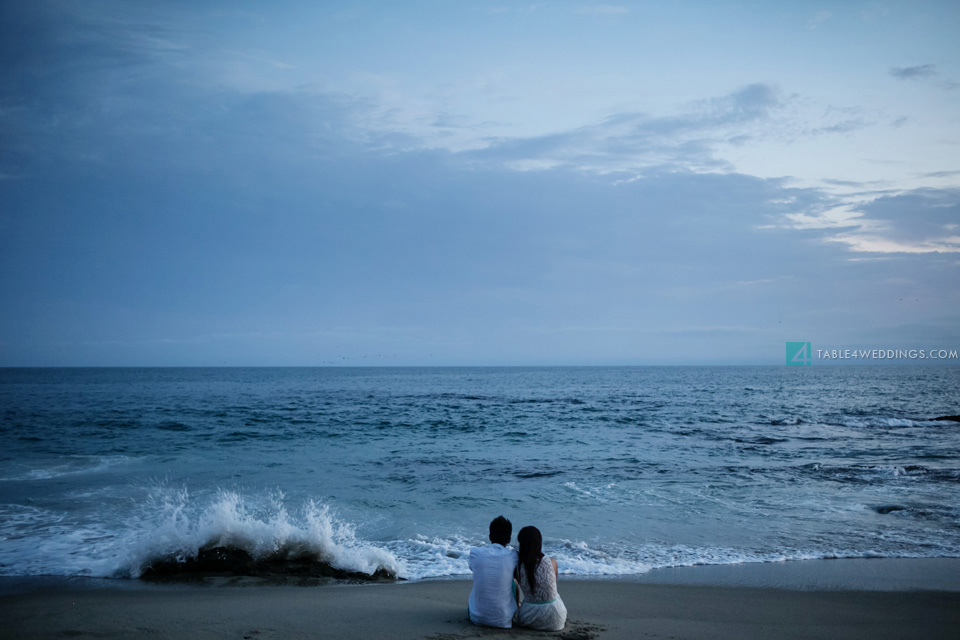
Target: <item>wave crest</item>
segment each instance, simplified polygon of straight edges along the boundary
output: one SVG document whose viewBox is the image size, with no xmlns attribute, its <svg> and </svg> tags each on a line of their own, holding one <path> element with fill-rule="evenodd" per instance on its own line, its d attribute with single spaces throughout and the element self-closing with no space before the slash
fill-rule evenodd
<svg viewBox="0 0 960 640">
<path fill-rule="evenodd" d="M 247 498 L 234 491 L 220 490 L 205 503 L 192 500 L 186 490 L 159 489 L 152 493 L 145 508 L 143 520 L 135 529 L 139 534 L 130 557 L 119 571 L 133 577 L 198 572 L 217 572 L 226 571 L 248 575 L 290 573 L 339 577 L 400 577 L 403 567 L 391 552 L 358 539 L 352 526 L 335 518 L 328 506 L 309 500 L 293 514 L 287 509 L 282 492 L 277 491 L 260 500 Z"/>
</svg>

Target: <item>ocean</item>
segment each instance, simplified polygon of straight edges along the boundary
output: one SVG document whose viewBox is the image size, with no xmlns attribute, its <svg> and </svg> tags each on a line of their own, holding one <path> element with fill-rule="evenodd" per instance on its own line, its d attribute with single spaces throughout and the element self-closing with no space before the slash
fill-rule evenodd
<svg viewBox="0 0 960 640">
<path fill-rule="evenodd" d="M 252 557 L 306 557 L 351 572 L 387 571 L 408 580 L 469 574 L 467 555 L 471 546 L 485 543 L 488 522 L 502 513 L 518 528 L 535 524 L 564 574 L 579 576 L 640 575 L 654 568 L 825 558 L 960 558 L 960 423 L 931 419 L 960 412 L 960 368 L 924 366 L 743 367 L 357 368 L 136 368 L 0 369 L 0 576 L 138 577 L 155 562 L 188 560 L 205 547 L 239 548 Z"/>
</svg>

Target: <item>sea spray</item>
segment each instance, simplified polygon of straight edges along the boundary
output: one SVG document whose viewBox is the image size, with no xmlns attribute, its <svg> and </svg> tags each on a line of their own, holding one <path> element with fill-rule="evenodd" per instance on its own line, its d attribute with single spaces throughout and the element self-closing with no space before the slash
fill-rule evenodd
<svg viewBox="0 0 960 640">
<path fill-rule="evenodd" d="M 133 577 L 157 572 L 157 567 L 204 567 L 210 564 L 197 564 L 197 559 L 217 556 L 249 573 L 314 571 L 317 575 L 350 576 L 403 576 L 403 564 L 389 551 L 359 540 L 352 525 L 336 518 L 327 505 L 308 500 L 293 514 L 287 509 L 283 493 L 278 490 L 261 497 L 247 497 L 237 492 L 220 489 L 208 500 L 191 499 L 188 490 L 159 487 L 151 493 L 137 525 L 131 554 L 119 571 Z M 223 550 L 210 555 L 210 550 Z"/>
</svg>

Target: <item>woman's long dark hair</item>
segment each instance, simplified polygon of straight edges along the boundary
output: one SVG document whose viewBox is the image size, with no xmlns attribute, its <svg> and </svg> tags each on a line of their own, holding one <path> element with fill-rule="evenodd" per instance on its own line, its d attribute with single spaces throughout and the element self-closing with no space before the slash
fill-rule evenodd
<svg viewBox="0 0 960 640">
<path fill-rule="evenodd" d="M 531 592 L 535 589 L 536 585 L 535 573 L 538 566 L 544 555 L 542 552 L 542 537 L 540 532 L 536 527 L 528 526 L 520 530 L 517 536 L 517 540 L 519 544 L 519 565 L 524 567 L 527 575 L 528 582 Z"/>
</svg>

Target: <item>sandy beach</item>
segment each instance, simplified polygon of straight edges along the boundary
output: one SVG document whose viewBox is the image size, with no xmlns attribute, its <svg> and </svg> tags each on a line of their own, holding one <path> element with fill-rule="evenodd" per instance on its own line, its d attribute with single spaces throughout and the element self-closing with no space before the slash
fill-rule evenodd
<svg viewBox="0 0 960 640">
<path fill-rule="evenodd" d="M 0 629 L 1 638 L 230 638 L 256 640 L 279 638 L 383 638 L 440 640 L 518 638 L 609 639 L 645 638 L 698 639 L 788 638 L 882 639 L 887 638 L 957 638 L 960 633 L 960 591 L 801 591 L 771 588 L 643 584 L 630 582 L 573 580 L 562 583 L 562 593 L 571 615 L 564 631 L 555 633 L 477 628 L 466 619 L 465 605 L 471 584 L 468 580 L 441 580 L 412 583 L 306 587 L 250 586 L 137 585 L 132 588 L 82 586 L 37 589 L 0 596 L 3 623 Z"/>
</svg>

